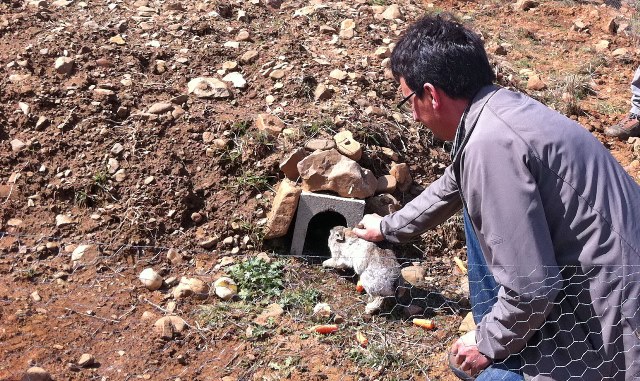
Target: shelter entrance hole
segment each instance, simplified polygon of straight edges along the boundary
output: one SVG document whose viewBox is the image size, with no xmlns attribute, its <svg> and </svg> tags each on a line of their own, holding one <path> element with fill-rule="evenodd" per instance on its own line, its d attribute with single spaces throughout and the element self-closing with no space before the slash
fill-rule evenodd
<svg viewBox="0 0 640 381">
<path fill-rule="evenodd" d="M 331 255 L 328 245 L 328 241 L 330 229 L 336 226 L 346 226 L 347 222 L 344 216 L 339 213 L 332 211 L 327 211 L 318 214 L 312 217 L 308 224 L 304 243 L 303 256 L 308 257 L 312 261 L 319 260 L 317 259 L 330 257 Z"/>
</svg>

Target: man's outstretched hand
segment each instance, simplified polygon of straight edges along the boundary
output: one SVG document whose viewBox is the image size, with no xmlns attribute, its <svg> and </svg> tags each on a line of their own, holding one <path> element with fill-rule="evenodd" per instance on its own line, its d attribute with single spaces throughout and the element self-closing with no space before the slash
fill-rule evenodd
<svg viewBox="0 0 640 381">
<path fill-rule="evenodd" d="M 380 230 L 380 223 L 382 219 L 381 215 L 375 214 L 366 214 L 356 228 L 353 228 L 353 232 L 359 237 L 366 240 L 373 242 L 378 242 L 384 240 L 384 236 Z"/>
</svg>

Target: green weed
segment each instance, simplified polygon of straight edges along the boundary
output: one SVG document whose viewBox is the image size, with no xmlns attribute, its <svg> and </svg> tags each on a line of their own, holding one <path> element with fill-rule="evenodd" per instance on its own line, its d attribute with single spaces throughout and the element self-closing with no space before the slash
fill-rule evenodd
<svg viewBox="0 0 640 381">
<path fill-rule="evenodd" d="M 321 294 L 318 290 L 310 287 L 299 290 L 288 290 L 284 292 L 280 300 L 280 304 L 286 308 L 291 310 L 298 309 L 302 310 L 306 314 L 310 314 L 313 310 L 313 308 L 320 299 Z"/>
<path fill-rule="evenodd" d="M 369 345 L 366 350 L 359 348 L 352 348 L 348 353 L 350 358 L 359 365 L 379 369 L 398 369 L 405 365 L 406 361 L 402 352 L 396 348 L 389 344 L 373 342 Z"/>
<path fill-rule="evenodd" d="M 309 125 L 303 125 L 302 129 L 304 134 L 309 137 L 313 137 L 317 136 L 320 132 L 324 131 L 329 133 L 333 133 L 333 127 L 334 125 L 332 121 L 328 119 L 324 119 L 322 120 L 313 122 Z"/>
<path fill-rule="evenodd" d="M 292 372 L 299 363 L 301 358 L 298 356 L 295 357 L 289 356 L 281 363 L 275 362 L 269 362 L 268 367 L 274 370 L 278 371 L 280 377 L 287 379 L 291 376 Z"/>
<path fill-rule="evenodd" d="M 278 261 L 268 263 L 260 258 L 252 258 L 229 268 L 229 274 L 238 284 L 240 291 L 238 295 L 241 299 L 255 301 L 268 300 L 280 296 L 284 286 L 283 275 L 284 262 Z"/>
<path fill-rule="evenodd" d="M 601 101 L 596 104 L 596 111 L 601 114 L 606 115 L 615 115 L 624 113 L 627 110 L 623 107 L 618 105 L 614 105 L 608 102 L 602 101 Z"/>
<path fill-rule="evenodd" d="M 100 170 L 95 173 L 93 177 L 93 184 L 104 189 L 107 184 L 108 180 L 108 175 L 106 171 L 102 170 Z"/>
<path fill-rule="evenodd" d="M 241 190 L 245 191 L 251 188 L 261 192 L 270 188 L 269 182 L 273 177 L 262 174 L 256 173 L 250 170 L 243 170 L 240 175 L 235 177 L 231 178 L 231 182 L 230 186 L 236 190 Z"/>
<path fill-rule="evenodd" d="M 33 267 L 28 267 L 30 268 L 19 270 L 17 273 L 17 277 L 20 279 L 32 281 L 36 279 L 35 278 L 41 274 L 41 273 L 37 268 Z"/>
<path fill-rule="evenodd" d="M 242 320 L 243 318 L 257 311 L 257 307 L 251 304 L 247 304 L 242 301 L 237 301 L 233 302 L 227 302 L 208 305 L 200 305 L 195 313 L 196 320 L 201 326 L 211 328 L 220 328 L 224 326 L 231 320 Z"/>
<path fill-rule="evenodd" d="M 252 244 L 259 250 L 261 249 L 265 233 L 263 229 L 259 226 L 247 220 L 242 219 L 237 221 L 241 231 L 250 237 Z"/>
</svg>

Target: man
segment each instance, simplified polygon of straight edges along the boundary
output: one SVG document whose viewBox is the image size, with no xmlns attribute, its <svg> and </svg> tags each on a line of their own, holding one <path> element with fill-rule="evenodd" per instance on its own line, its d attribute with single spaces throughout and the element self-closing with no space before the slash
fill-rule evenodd
<svg viewBox="0 0 640 381">
<path fill-rule="evenodd" d="M 493 85 L 494 77 L 480 38 L 454 20 L 439 16 L 420 19 L 402 36 L 392 54 L 391 65 L 404 97 L 403 102 L 412 105 L 414 119 L 424 124 L 440 139 L 454 141 L 451 164 L 440 178 L 399 211 L 387 216 L 366 215 L 354 233 L 370 241 L 404 242 L 441 223 L 462 208 L 467 221 L 468 245 L 470 249 L 476 241 L 482 254 L 479 260 L 467 257 L 480 279 L 483 271 L 494 277 L 498 291 L 493 300 L 480 314 L 475 333 L 458 340 L 452 347 L 450 359 L 458 376 L 465 379 L 492 380 L 524 378 L 538 380 L 634 380 L 640 378 L 640 229 L 640 188 L 596 138 L 578 124 L 526 96 Z M 474 300 L 472 290 L 472 304 L 476 313 L 478 300 Z"/>
<path fill-rule="evenodd" d="M 640 136 L 640 65 L 636 70 L 635 74 L 632 80 L 631 87 L 632 95 L 631 100 L 632 106 L 629 114 L 618 123 L 604 130 L 606 135 L 623 139 Z"/>
</svg>

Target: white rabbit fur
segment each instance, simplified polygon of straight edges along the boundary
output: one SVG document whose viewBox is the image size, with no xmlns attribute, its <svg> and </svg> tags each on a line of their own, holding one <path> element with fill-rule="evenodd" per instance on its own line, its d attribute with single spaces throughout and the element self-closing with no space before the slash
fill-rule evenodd
<svg viewBox="0 0 640 381">
<path fill-rule="evenodd" d="M 400 275 L 400 266 L 393 251 L 389 249 L 384 249 L 372 242 L 359 238 L 349 229 L 342 226 L 336 226 L 330 230 L 328 244 L 332 257 L 323 262 L 323 267 L 342 269 L 353 269 L 355 273 L 359 275 L 361 284 L 369 296 L 369 300 L 364 313 L 371 314 L 379 311 L 386 296 L 395 296 L 396 281 Z"/>
</svg>

